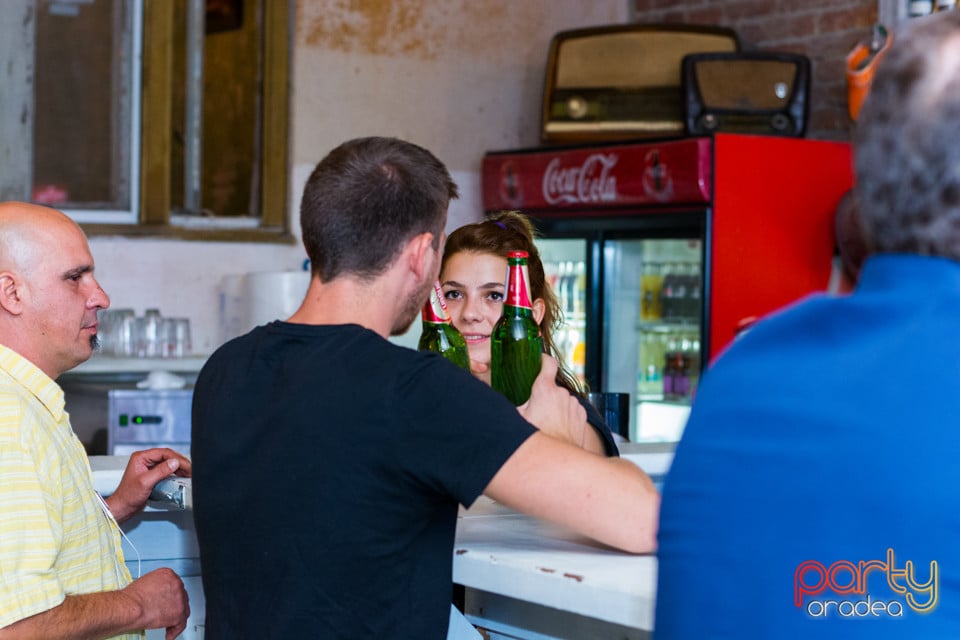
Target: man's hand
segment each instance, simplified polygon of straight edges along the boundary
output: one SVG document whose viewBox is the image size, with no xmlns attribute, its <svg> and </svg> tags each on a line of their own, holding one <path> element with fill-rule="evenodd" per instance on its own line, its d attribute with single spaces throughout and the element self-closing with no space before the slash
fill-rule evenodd
<svg viewBox="0 0 960 640">
<path fill-rule="evenodd" d="M 139 512 L 144 508 L 154 486 L 161 480 L 173 474 L 188 478 L 191 474 L 191 464 L 188 458 L 168 448 L 157 448 L 136 452 L 132 455 L 116 491 L 105 500 L 117 522 L 122 522 Z"/>
<path fill-rule="evenodd" d="M 59 605 L 0 628 L 0 638 L 14 640 L 30 640 L 40 638 L 51 640 L 66 640 L 111 638 L 124 633 L 133 633 L 143 629 L 166 629 L 166 640 L 173 640 L 185 629 L 190 612 L 188 596 L 180 578 L 170 568 L 160 568 L 145 575 L 121 589 L 66 596 Z"/>
<path fill-rule="evenodd" d="M 519 406 L 518 410 L 523 417 L 544 433 L 563 440 L 579 447 L 583 447 L 586 427 L 586 413 L 576 398 L 566 389 L 556 384 L 555 380 L 558 367 L 557 361 L 553 357 L 543 354 L 541 370 L 533 384 L 530 397 L 527 402 Z"/>
<path fill-rule="evenodd" d="M 141 610 L 141 627 L 147 629 L 166 628 L 166 640 L 173 640 L 185 629 L 190 610 L 187 593 L 180 578 L 170 568 L 160 568 L 145 575 L 126 586 L 122 592 L 134 600 Z"/>
</svg>

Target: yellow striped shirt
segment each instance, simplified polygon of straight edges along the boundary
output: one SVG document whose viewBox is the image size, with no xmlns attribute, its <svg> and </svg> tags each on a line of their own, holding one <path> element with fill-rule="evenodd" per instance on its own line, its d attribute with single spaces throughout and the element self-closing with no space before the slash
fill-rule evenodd
<svg viewBox="0 0 960 640">
<path fill-rule="evenodd" d="M 34 365 L 10 349 L 0 345 L 0 628 L 58 606 L 66 596 L 119 589 L 132 581 L 123 560 L 118 527 L 104 513 L 94 492 L 92 474 L 84 449 L 71 428 L 62 389 Z M 126 634 L 119 638 L 140 638 L 141 634 Z"/>
</svg>

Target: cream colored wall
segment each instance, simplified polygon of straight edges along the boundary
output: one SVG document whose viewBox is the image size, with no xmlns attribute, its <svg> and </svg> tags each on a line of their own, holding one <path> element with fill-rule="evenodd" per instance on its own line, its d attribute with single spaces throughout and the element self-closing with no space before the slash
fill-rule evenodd
<svg viewBox="0 0 960 640">
<path fill-rule="evenodd" d="M 296 113 L 294 162 L 315 162 L 323 152 L 349 136 L 376 134 L 393 135 L 408 139 L 435 151 L 453 170 L 476 171 L 483 150 L 536 144 L 545 64 L 550 37 L 558 30 L 625 21 L 628 0 L 369 0 L 365 2 L 300 1 L 298 8 L 294 73 Z"/>
<path fill-rule="evenodd" d="M 480 217 L 479 170 L 484 150 L 535 146 L 538 141 L 539 113 L 544 70 L 550 37 L 559 30 L 627 21 L 629 0 L 365 0 L 298 0 L 292 70 L 291 228 L 299 235 L 296 213 L 303 184 L 314 163 L 340 142 L 357 136 L 386 135 L 407 139 L 430 149 L 448 166 L 461 189 L 461 198 L 451 206 L 448 230 Z M 90 241 L 99 279 L 117 307 L 131 307 L 141 314 L 146 307 L 158 307 L 164 315 L 191 317 L 196 351 L 209 354 L 219 343 L 219 283 L 224 275 L 254 271 L 298 269 L 305 256 L 302 247 L 225 243 L 204 243 L 96 237 Z"/>
</svg>

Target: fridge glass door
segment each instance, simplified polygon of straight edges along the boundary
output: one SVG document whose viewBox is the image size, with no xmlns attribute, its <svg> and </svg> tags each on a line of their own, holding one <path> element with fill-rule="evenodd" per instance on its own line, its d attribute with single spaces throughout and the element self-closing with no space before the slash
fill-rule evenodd
<svg viewBox="0 0 960 640">
<path fill-rule="evenodd" d="M 603 248 L 604 273 L 603 280 L 603 369 L 604 391 L 631 394 L 630 440 L 634 442 L 676 442 L 681 435 L 700 373 L 702 330 L 702 241 L 688 239 L 605 240 Z"/>
<path fill-rule="evenodd" d="M 586 311 L 586 298 L 587 278 L 586 273 L 587 243 L 586 239 L 538 239 L 537 244 L 543 264 L 546 278 L 559 300 L 564 322 L 554 334 L 554 339 L 558 351 L 566 368 L 583 382 L 585 378 L 585 344 L 587 324 Z"/>
</svg>

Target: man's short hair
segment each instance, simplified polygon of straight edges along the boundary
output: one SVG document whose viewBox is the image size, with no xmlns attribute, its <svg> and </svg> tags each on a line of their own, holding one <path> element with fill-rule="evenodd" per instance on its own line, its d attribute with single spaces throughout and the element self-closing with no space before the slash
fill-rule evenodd
<svg viewBox="0 0 960 640">
<path fill-rule="evenodd" d="M 439 247 L 450 199 L 457 198 L 458 190 L 445 166 L 429 151 L 410 142 L 388 137 L 365 137 L 347 141 L 330 152 L 314 169 L 306 184 L 301 203 L 301 226 L 304 244 L 314 272 L 325 283 L 345 274 L 366 278 L 375 277 L 386 270 L 409 239 L 421 233 L 434 233 L 434 246 Z"/>
</svg>

